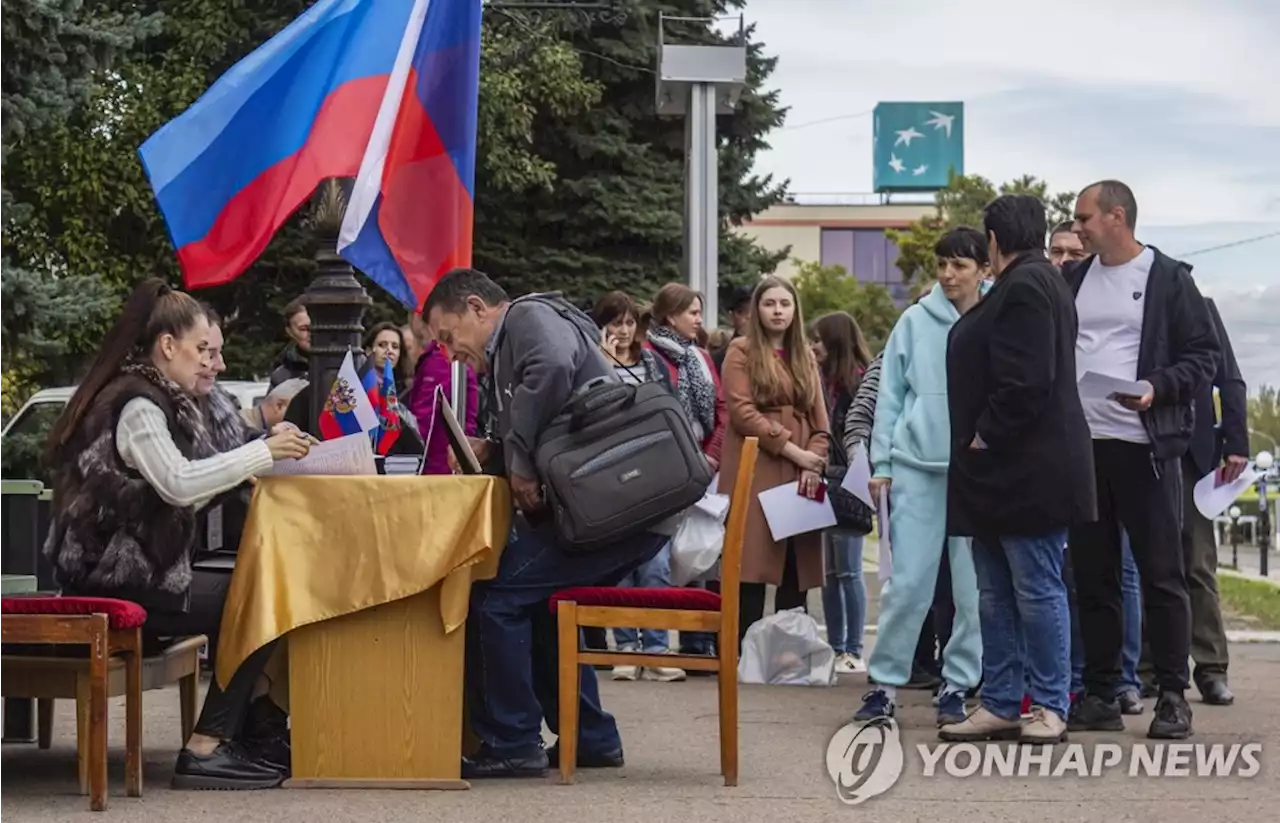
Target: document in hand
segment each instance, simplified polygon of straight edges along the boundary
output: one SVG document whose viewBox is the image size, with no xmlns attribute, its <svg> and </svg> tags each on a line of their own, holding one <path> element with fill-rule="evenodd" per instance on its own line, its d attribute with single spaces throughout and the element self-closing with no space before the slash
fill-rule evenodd
<svg viewBox="0 0 1280 823">
<path fill-rule="evenodd" d="M 888 488 L 881 488 L 879 502 L 876 508 L 877 513 L 879 549 L 878 554 L 878 579 L 882 585 L 890 579 L 892 572 L 892 556 L 890 536 L 890 496 Z"/>
<path fill-rule="evenodd" d="M 869 483 L 871 479 L 871 467 L 865 444 L 859 442 L 849 456 L 850 463 L 841 485 L 842 489 L 856 497 L 870 508 L 875 508 L 869 489 Z"/>
<path fill-rule="evenodd" d="M 313 446 L 304 458 L 277 460 L 268 474 L 273 475 L 332 475 L 336 476 L 377 475 L 377 469 L 369 433 L 357 433 L 321 442 Z"/>
<path fill-rule="evenodd" d="M 1125 380 L 1091 371 L 1087 371 L 1078 381 L 1078 391 L 1081 399 L 1087 400 L 1091 399 L 1095 400 L 1114 399 L 1118 396 L 1125 397 L 1142 397 L 1148 388 L 1144 382 Z"/>
<path fill-rule="evenodd" d="M 774 541 L 835 526 L 837 522 L 836 515 L 828 497 L 824 496 L 821 501 L 810 500 L 798 493 L 799 482 L 792 482 L 760 492 L 759 499 Z"/>
<path fill-rule="evenodd" d="M 1219 479 L 1219 471 L 1215 470 L 1199 480 L 1193 488 L 1193 497 L 1197 510 L 1206 518 L 1212 520 L 1225 510 L 1256 481 L 1260 475 L 1251 463 L 1233 483 L 1222 483 Z"/>
</svg>

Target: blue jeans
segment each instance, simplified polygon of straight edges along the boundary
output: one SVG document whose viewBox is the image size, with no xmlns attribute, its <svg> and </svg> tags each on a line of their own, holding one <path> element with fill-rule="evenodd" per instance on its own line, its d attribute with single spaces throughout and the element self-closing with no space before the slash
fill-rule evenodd
<svg viewBox="0 0 1280 823">
<path fill-rule="evenodd" d="M 973 539 L 974 564 L 978 582 L 983 671 L 981 703 L 989 712 L 1010 721 L 1019 718 L 1024 690 L 1029 692 L 1033 703 L 1067 718 L 1071 672 L 1070 615 L 1067 587 L 1062 576 L 1066 545 L 1066 532 L 1061 530 L 1036 537 L 989 537 Z"/>
<path fill-rule="evenodd" d="M 822 599 L 829 643 L 837 654 L 848 653 L 861 659 L 867 600 L 863 577 L 863 536 L 832 530 L 823 534 L 826 565 L 826 580 L 822 590 Z"/>
<path fill-rule="evenodd" d="M 532 527 L 517 515 L 495 578 L 473 584 L 466 634 L 466 691 L 472 726 L 488 754 L 504 757 L 525 757 L 542 747 L 541 728 L 544 717 L 553 734 L 558 729 L 558 652 L 556 619 L 547 606 L 549 597 L 558 590 L 576 586 L 612 586 L 658 553 L 667 537 L 645 532 L 606 550 L 570 556 L 559 546 L 551 522 Z M 581 665 L 579 751 L 594 754 L 613 753 L 622 747 L 615 719 L 601 708 L 594 668 Z"/>
<path fill-rule="evenodd" d="M 670 570 L 670 557 L 671 545 L 669 541 L 651 560 L 625 577 L 618 585 L 622 587 L 655 588 L 671 587 Z M 613 633 L 617 647 L 621 650 L 634 651 L 640 650 L 637 641 L 642 640 L 644 653 L 665 653 L 669 647 L 669 635 L 667 630 L 644 629 L 637 637 L 637 630 L 633 628 L 614 628 Z"/>
<path fill-rule="evenodd" d="M 1140 578 L 1127 533 L 1122 533 L 1122 601 L 1124 638 L 1122 648 L 1122 678 L 1116 693 L 1140 692 L 1141 682 L 1137 671 L 1142 649 L 1142 628 L 1143 614 Z M 1071 601 L 1071 692 L 1075 694 L 1083 691 L 1084 645 L 1075 600 L 1075 588 L 1068 562 L 1067 577 Z"/>
</svg>

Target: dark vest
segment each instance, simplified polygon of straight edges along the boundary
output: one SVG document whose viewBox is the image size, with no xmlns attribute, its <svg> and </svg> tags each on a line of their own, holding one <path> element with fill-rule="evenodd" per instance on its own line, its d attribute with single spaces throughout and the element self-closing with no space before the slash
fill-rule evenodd
<svg viewBox="0 0 1280 823">
<path fill-rule="evenodd" d="M 166 502 L 142 476 L 125 464 L 117 452 L 115 432 L 121 411 L 129 401 L 143 396 L 164 410 L 175 445 L 189 460 L 213 453 L 193 403 L 181 412 L 169 393 L 152 381 L 138 374 L 121 374 L 98 394 L 66 449 L 61 464 L 54 467 L 54 518 L 43 550 L 54 566 L 55 578 L 66 594 L 124 598 L 151 610 L 180 613 L 187 610 L 196 522 L 194 507 L 176 507 Z"/>
</svg>

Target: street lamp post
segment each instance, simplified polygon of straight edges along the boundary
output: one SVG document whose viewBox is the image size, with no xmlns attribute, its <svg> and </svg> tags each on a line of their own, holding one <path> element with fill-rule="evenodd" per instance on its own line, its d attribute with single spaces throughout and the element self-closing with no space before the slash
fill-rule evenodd
<svg viewBox="0 0 1280 823">
<path fill-rule="evenodd" d="M 1268 555 L 1272 534 L 1270 507 L 1267 494 L 1268 490 L 1267 474 L 1273 465 L 1273 457 L 1270 452 L 1262 451 L 1255 458 L 1255 468 L 1261 473 L 1258 480 L 1259 512 L 1259 537 L 1260 575 L 1265 578 L 1269 573 Z"/>
<path fill-rule="evenodd" d="M 1240 506 L 1232 505 L 1228 511 L 1231 523 L 1232 569 L 1239 571 L 1238 549 L 1239 535 L 1239 529 L 1238 520 L 1242 513 Z"/>
</svg>

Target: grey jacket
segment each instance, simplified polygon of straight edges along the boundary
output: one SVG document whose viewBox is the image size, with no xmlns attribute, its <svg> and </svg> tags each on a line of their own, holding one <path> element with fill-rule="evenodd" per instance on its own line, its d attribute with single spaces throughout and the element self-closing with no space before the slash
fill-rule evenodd
<svg viewBox="0 0 1280 823">
<path fill-rule="evenodd" d="M 497 437 L 502 441 L 506 473 L 534 480 L 537 476 L 533 455 L 542 432 L 579 391 L 602 382 L 616 382 L 619 378 L 606 360 L 598 343 L 600 332 L 593 320 L 557 293 L 537 293 L 512 301 L 486 346 L 486 357 L 493 393 L 491 398 L 497 419 Z"/>
<path fill-rule="evenodd" d="M 868 443 L 873 428 L 883 355 L 882 351 L 872 361 L 863 375 L 853 401 L 847 413 L 844 430 L 844 443 L 846 454 L 852 455 L 855 447 L 859 442 Z"/>
</svg>

